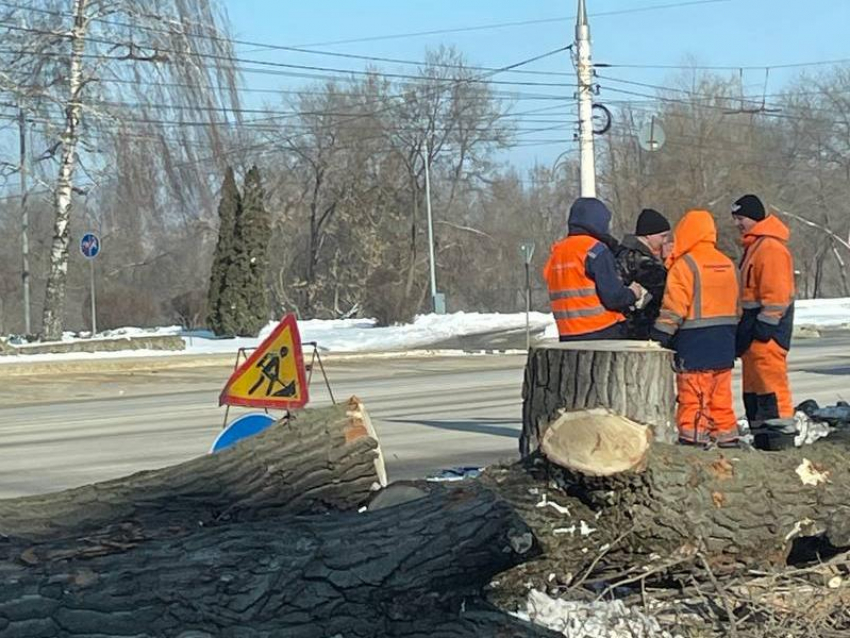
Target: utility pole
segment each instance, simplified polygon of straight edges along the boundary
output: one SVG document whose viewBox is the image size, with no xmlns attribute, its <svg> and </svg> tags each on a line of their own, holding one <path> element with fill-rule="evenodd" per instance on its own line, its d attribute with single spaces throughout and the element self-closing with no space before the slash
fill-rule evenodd
<svg viewBox="0 0 850 638">
<path fill-rule="evenodd" d="M 23 108 L 19 108 L 19 137 L 20 165 L 19 169 L 21 198 L 21 238 L 22 260 L 22 280 L 24 313 L 25 335 L 32 335 L 30 298 L 29 248 L 28 243 L 28 218 L 27 201 L 28 197 L 27 174 L 26 127 L 25 117 Z"/>
<path fill-rule="evenodd" d="M 430 152 L 427 138 L 424 143 L 425 153 L 424 159 L 426 202 L 429 242 L 430 268 L 430 286 L 432 302 L 432 311 L 437 314 L 442 314 L 437 302 L 437 294 L 435 268 L 435 253 L 433 227 L 431 203 L 430 184 Z"/>
<path fill-rule="evenodd" d="M 578 9 L 576 27 L 576 65 L 578 85 L 579 117 L 580 171 L 580 197 L 596 197 L 596 183 L 592 112 L 593 90 L 593 69 L 591 61 L 591 53 L 590 30 L 587 17 L 586 4 L 585 0 L 578 0 Z"/>
</svg>

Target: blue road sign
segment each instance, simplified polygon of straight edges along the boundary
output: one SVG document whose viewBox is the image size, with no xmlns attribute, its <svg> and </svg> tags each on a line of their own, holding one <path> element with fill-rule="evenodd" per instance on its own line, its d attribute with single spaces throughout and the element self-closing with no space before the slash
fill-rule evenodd
<svg viewBox="0 0 850 638">
<path fill-rule="evenodd" d="M 238 418 L 228 425 L 218 436 L 210 449 L 210 453 L 217 453 L 234 445 L 240 441 L 260 433 L 274 423 L 275 419 L 267 414 L 263 413 L 249 413 Z"/>
<path fill-rule="evenodd" d="M 80 239 L 80 250 L 84 257 L 88 259 L 94 259 L 99 254 L 101 246 L 99 237 L 92 233 L 87 233 Z"/>
</svg>

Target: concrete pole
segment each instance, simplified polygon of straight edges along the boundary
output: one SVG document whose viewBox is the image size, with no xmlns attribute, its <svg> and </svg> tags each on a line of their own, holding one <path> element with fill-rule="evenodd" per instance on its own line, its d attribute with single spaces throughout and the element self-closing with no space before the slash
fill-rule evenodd
<svg viewBox="0 0 850 638">
<path fill-rule="evenodd" d="M 424 159 L 425 179 L 426 202 L 429 242 L 430 270 L 430 284 L 432 304 L 432 311 L 436 313 L 437 309 L 436 304 L 437 294 L 435 270 L 435 252 L 433 226 L 430 187 L 430 153 L 427 138 L 424 143 L 425 153 Z"/>
<path fill-rule="evenodd" d="M 19 169 L 21 200 L 21 240 L 22 262 L 22 280 L 24 313 L 25 335 L 32 335 L 30 292 L 28 226 L 29 228 L 27 202 L 28 196 L 27 173 L 26 126 L 24 111 L 22 107 L 19 111 L 19 137 L 20 165 Z"/>
<path fill-rule="evenodd" d="M 579 112 L 580 174 L 580 197 L 596 197 L 596 181 L 592 114 L 593 92 L 593 69 L 591 61 L 591 51 L 590 32 L 587 16 L 585 0 L 578 0 L 578 10 L 576 26 L 576 48 Z"/>
</svg>

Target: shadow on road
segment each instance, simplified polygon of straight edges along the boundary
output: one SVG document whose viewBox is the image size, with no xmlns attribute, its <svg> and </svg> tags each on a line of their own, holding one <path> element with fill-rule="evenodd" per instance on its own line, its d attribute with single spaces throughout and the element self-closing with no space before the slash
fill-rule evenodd
<svg viewBox="0 0 850 638">
<path fill-rule="evenodd" d="M 502 418 L 484 418 L 473 420 L 469 419 L 463 420 L 389 419 L 384 419 L 385 422 L 392 423 L 421 425 L 434 428 L 448 430 L 513 438 L 518 438 L 521 430 L 521 424 L 515 420 Z"/>
<path fill-rule="evenodd" d="M 843 376 L 850 375 L 850 366 L 843 366 L 828 367 L 816 368 L 805 368 L 800 370 L 801 372 L 826 375 Z"/>
</svg>

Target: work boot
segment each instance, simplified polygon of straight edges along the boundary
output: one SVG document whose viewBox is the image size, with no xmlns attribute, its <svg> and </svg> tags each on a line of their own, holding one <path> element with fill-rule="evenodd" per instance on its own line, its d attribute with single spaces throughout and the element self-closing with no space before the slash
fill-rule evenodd
<svg viewBox="0 0 850 638">
<path fill-rule="evenodd" d="M 794 418 L 775 418 L 764 421 L 759 427 L 751 429 L 754 439 L 754 446 L 759 449 L 764 450 L 773 451 L 791 448 L 795 446 L 795 438 L 799 435 L 798 424 Z"/>
<path fill-rule="evenodd" d="M 680 433 L 678 440 L 680 445 L 703 447 L 712 443 L 711 439 L 707 433 L 700 432 L 696 439 L 684 436 Z"/>
</svg>

